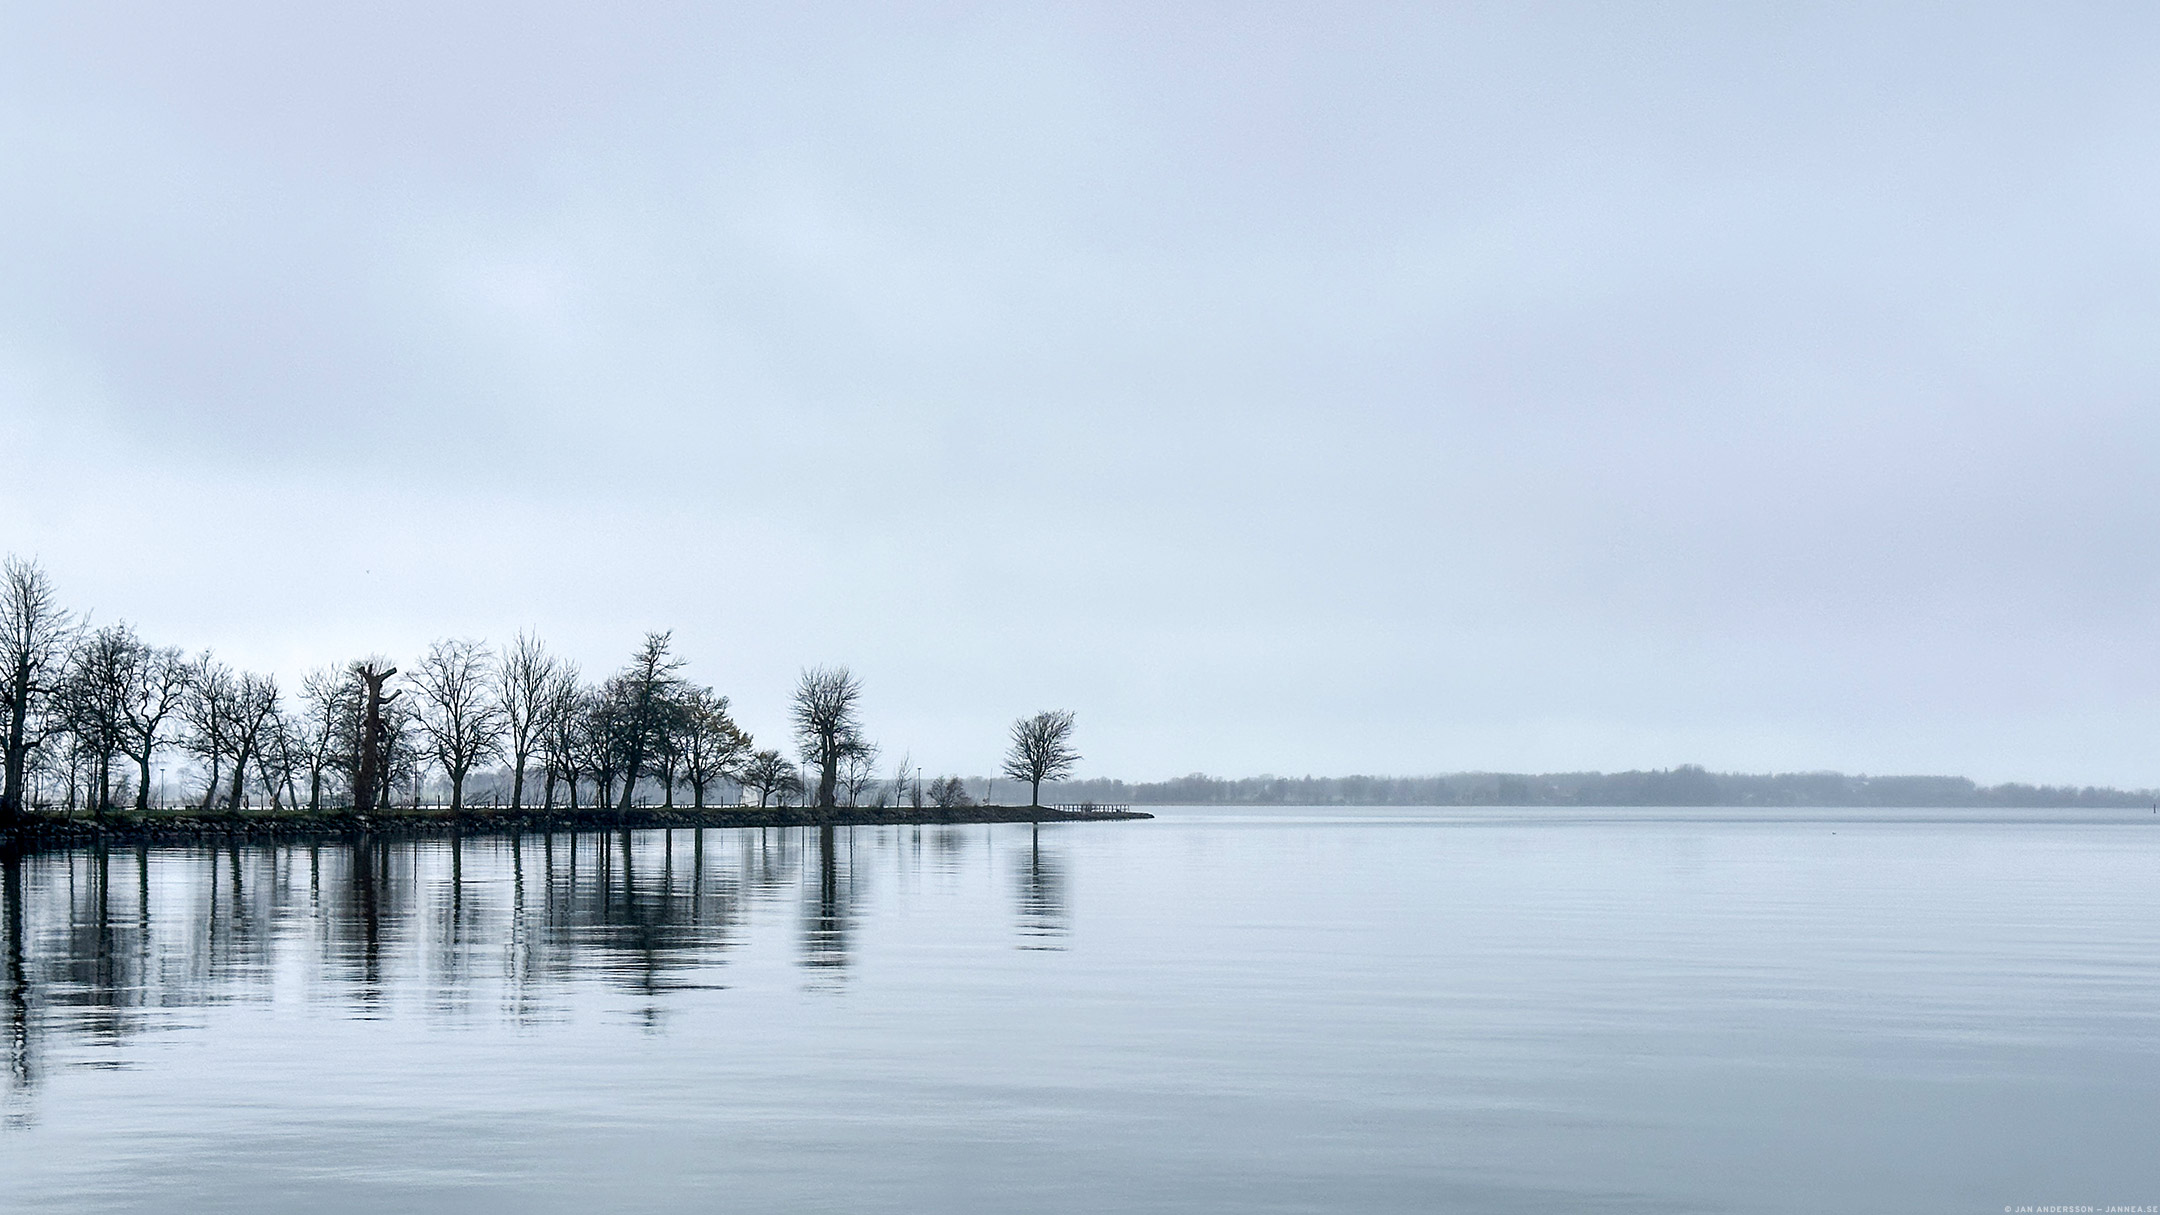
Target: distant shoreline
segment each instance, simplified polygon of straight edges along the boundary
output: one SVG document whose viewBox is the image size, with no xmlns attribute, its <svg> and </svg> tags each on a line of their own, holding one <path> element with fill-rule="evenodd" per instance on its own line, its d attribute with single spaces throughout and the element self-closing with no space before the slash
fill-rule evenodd
<svg viewBox="0 0 2160 1215">
<path fill-rule="evenodd" d="M 24 850 L 104 844 L 151 844 L 340 841 L 358 837 L 417 838 L 518 835 L 543 832 L 650 829 L 882 826 L 949 826 L 1006 823 L 1092 822 L 1152 819 L 1154 815 L 1126 808 L 1072 810 L 1047 807 L 977 806 L 938 809 L 758 807 L 729 806 L 702 808 L 637 807 L 627 811 L 582 809 L 574 815 L 565 810 L 469 809 L 457 816 L 443 809 L 393 810 L 362 816 L 348 810 L 311 812 L 161 813 L 108 812 L 101 822 L 80 812 L 70 819 L 39 812 L 0 832 L 0 848 Z"/>
<path fill-rule="evenodd" d="M 1476 771 L 1405 777 L 1371 775 L 1221 778 L 1199 773 L 1163 781 L 1136 782 L 1108 779 L 1061 781 L 1045 787 L 1044 796 L 1060 803 L 1094 802 L 1127 805 L 1239 806 L 1492 807 L 1959 808 L 2130 809 L 2160 804 L 2160 790 L 2021 783 L 1982 785 L 1966 777 L 1930 775 L 1852 775 L 1831 771 L 1768 773 L 1712 772 L 1694 764 L 1669 769 L 1527 773 Z"/>
</svg>

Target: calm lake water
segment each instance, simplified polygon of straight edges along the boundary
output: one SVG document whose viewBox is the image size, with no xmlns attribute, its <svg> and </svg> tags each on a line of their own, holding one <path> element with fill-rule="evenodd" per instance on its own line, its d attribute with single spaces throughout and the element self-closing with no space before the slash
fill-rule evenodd
<svg viewBox="0 0 2160 1215">
<path fill-rule="evenodd" d="M 34 856 L 7 871 L 5 1003 L 9 1075 L 0 1106 L 0 1208 L 28 1211 L 1531 1211 L 1996 1212 L 2017 1204 L 2160 1205 L 2160 824 L 2151 813 L 1508 811 L 1167 810 L 1154 822 L 1042 826 L 612 833 L 325 848 L 159 849 Z"/>
</svg>

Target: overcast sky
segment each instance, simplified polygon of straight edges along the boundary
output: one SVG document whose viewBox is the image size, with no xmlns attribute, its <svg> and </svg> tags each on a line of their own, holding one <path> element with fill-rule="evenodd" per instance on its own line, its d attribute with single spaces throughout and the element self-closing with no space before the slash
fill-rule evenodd
<svg viewBox="0 0 2160 1215">
<path fill-rule="evenodd" d="M 872 736 L 934 770 L 989 771 L 1015 714 L 1073 708 L 1089 776 L 1712 766 L 2160 785 L 2160 6 L 1312 5 L 105 4 L 0 2 L 0 548 L 43 560 L 71 603 L 164 640 L 285 674 L 371 650 L 409 658 L 433 637 L 538 631 L 598 674 L 659 627 L 770 743 L 801 665 L 844 662 L 863 677 Z"/>
</svg>

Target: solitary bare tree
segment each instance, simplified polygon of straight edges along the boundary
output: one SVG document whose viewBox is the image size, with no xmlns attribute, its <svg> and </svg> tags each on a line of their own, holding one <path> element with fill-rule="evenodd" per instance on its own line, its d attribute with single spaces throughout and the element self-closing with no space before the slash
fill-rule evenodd
<svg viewBox="0 0 2160 1215">
<path fill-rule="evenodd" d="M 490 686 L 494 681 L 492 654 L 483 643 L 464 639 L 444 639 L 432 644 L 410 677 L 422 700 L 419 722 L 432 758 L 443 770 L 451 784 L 451 813 L 461 813 L 463 787 L 472 769 L 495 748 L 502 736 L 503 715 L 490 696 Z"/>
<path fill-rule="evenodd" d="M 1068 711 L 1044 711 L 1033 716 L 1016 720 L 1011 728 L 1011 743 L 1001 772 L 1010 779 L 1028 782 L 1031 792 L 1030 807 L 1040 807 L 1040 785 L 1047 780 L 1056 780 L 1068 774 L 1081 757 L 1070 745 L 1074 727 L 1074 714 Z"/>
<path fill-rule="evenodd" d="M 802 671 L 791 713 L 797 742 L 803 761 L 818 770 L 816 805 L 821 808 L 834 808 L 840 767 L 849 750 L 862 744 L 857 710 L 861 686 L 845 667 L 819 667 Z"/>
<path fill-rule="evenodd" d="M 73 615 L 61 609 L 52 583 L 39 565 L 10 556 L 0 566 L 0 719 L 5 735 L 0 754 L 5 774 L 0 776 L 0 822 L 13 821 L 25 811 L 24 784 L 30 754 L 44 741 L 46 709 L 56 691 L 74 634 Z"/>
</svg>

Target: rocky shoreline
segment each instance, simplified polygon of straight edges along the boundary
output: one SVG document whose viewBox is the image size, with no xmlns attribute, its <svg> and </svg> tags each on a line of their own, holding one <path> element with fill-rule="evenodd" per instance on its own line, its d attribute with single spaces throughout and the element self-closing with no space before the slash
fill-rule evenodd
<svg viewBox="0 0 2160 1215">
<path fill-rule="evenodd" d="M 1148 819 L 1154 816 L 1126 808 L 1066 809 L 1043 807 L 976 806 L 947 809 L 758 807 L 729 806 L 700 809 L 674 807 L 565 811 L 470 809 L 455 815 L 439 809 L 393 810 L 363 816 L 347 811 L 218 814 L 109 813 L 102 819 L 34 814 L 0 831 L 0 849 L 35 850 L 99 845 L 325 841 L 358 838 L 422 838 L 627 829 L 879 826 L 1108 821 Z"/>
</svg>

